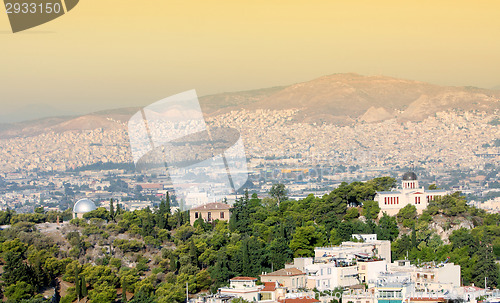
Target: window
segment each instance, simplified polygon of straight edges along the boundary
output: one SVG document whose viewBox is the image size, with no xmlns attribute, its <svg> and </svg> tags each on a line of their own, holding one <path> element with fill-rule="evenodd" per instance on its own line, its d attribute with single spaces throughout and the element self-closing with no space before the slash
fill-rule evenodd
<svg viewBox="0 0 500 303">
<path fill-rule="evenodd" d="M 220 218 L 223 219 L 224 219 L 224 212 L 220 212 Z"/>
<path fill-rule="evenodd" d="M 208 221 L 211 221 L 211 212 L 208 212 L 208 219 L 207 217 Z"/>
<path fill-rule="evenodd" d="M 195 212 L 195 219 L 198 219 L 199 217 L 199 216 L 198 212 Z"/>
</svg>

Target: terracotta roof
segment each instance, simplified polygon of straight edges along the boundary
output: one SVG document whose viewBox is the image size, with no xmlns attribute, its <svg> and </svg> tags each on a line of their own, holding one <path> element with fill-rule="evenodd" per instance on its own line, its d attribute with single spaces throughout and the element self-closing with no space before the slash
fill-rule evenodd
<svg viewBox="0 0 500 303">
<path fill-rule="evenodd" d="M 235 277 L 229 280 L 232 281 L 256 281 L 257 279 L 258 278 L 248 277 Z"/>
<path fill-rule="evenodd" d="M 264 288 L 260 291 L 275 291 L 276 289 L 276 283 L 274 282 L 264 282 Z"/>
<path fill-rule="evenodd" d="M 305 273 L 296 268 L 287 268 L 285 269 L 281 269 L 277 271 L 274 271 L 274 272 L 261 275 L 259 276 L 289 276 L 304 275 Z"/>
<path fill-rule="evenodd" d="M 136 184 L 140 186 L 141 186 L 142 189 L 163 189 L 164 187 L 164 185 L 160 183 L 139 183 L 141 184 Z"/>
<path fill-rule="evenodd" d="M 210 203 L 199 206 L 191 209 L 192 210 L 227 210 L 231 208 L 231 206 L 230 205 L 218 202 L 213 202 L 215 203 Z"/>
<path fill-rule="evenodd" d="M 307 297 L 303 297 L 299 298 L 292 298 L 281 300 L 279 301 L 282 303 L 307 303 L 320 302 L 320 301 L 313 298 Z"/>
<path fill-rule="evenodd" d="M 434 298 L 430 298 L 414 297 L 410 297 L 409 299 L 414 302 L 417 301 L 434 302 L 445 302 L 445 299 L 442 297 Z"/>
</svg>

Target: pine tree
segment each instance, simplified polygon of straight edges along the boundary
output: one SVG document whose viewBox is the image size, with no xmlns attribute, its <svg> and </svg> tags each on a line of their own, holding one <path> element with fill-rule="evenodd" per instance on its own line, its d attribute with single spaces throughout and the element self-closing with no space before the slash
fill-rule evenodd
<svg viewBox="0 0 500 303">
<path fill-rule="evenodd" d="M 28 282 L 28 271 L 26 266 L 23 262 L 23 260 L 20 254 L 10 251 L 5 254 L 5 260 L 6 264 L 4 268 L 3 280 L 5 285 L 11 285 L 17 282 L 21 281 Z"/>
<path fill-rule="evenodd" d="M 474 264 L 472 273 L 473 273 L 472 279 L 475 284 L 480 287 L 484 287 L 485 277 L 487 278 L 487 283 L 489 287 L 498 286 L 499 273 L 497 265 L 495 263 L 495 256 L 492 250 L 491 244 L 486 244 L 489 242 L 483 241 L 484 245 L 480 245 L 476 254 L 479 260 Z"/>
</svg>

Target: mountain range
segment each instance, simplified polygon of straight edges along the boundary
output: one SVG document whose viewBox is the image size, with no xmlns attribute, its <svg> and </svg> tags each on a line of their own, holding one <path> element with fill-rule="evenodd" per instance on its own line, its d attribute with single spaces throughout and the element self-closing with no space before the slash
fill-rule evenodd
<svg viewBox="0 0 500 303">
<path fill-rule="evenodd" d="M 316 123 L 330 123 L 346 125 L 358 122 L 377 122 L 389 119 L 397 119 L 401 121 L 419 121 L 438 112 L 453 110 L 474 110 L 490 112 L 498 110 L 500 106 L 500 91 L 471 87 L 440 86 L 423 82 L 383 76 L 366 76 L 351 73 L 347 74 L 335 74 L 292 85 L 248 91 L 224 93 L 200 97 L 200 104 L 204 113 L 210 117 L 236 110 L 255 110 L 260 109 L 279 110 L 294 109 L 298 110 L 293 122 Z M 124 126 L 115 122 L 125 122 L 140 108 L 124 108 L 98 112 L 82 116 L 67 116 L 46 118 L 24 122 L 4 124 L 0 124 L 0 137 L 30 136 L 49 131 L 60 132 L 71 130 L 84 130 L 100 128 L 107 129 L 116 129 Z"/>
</svg>

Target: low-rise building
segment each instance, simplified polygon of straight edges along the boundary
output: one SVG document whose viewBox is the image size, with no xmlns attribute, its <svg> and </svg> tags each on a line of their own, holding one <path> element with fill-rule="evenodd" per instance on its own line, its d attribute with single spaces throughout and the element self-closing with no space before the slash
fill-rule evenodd
<svg viewBox="0 0 500 303">
<path fill-rule="evenodd" d="M 215 203 L 210 203 L 206 204 L 190 209 L 190 222 L 192 226 L 195 221 L 200 218 L 209 223 L 213 222 L 216 220 L 225 221 L 229 221 L 230 217 L 230 210 L 231 206 L 230 205 L 218 202 L 213 202 Z"/>
<path fill-rule="evenodd" d="M 417 176 L 414 172 L 408 172 L 403 175 L 402 179 L 401 188 L 397 189 L 397 190 L 377 192 L 373 201 L 377 201 L 381 210 L 380 214 L 381 216 L 384 212 L 390 215 L 396 215 L 399 211 L 401 209 L 408 205 L 414 205 L 419 213 L 426 209 L 429 203 L 437 198 L 447 195 L 449 192 L 445 190 L 427 190 L 423 187 L 419 187 Z"/>
<path fill-rule="evenodd" d="M 263 286 L 257 285 L 256 286 L 257 278 L 249 277 L 235 277 L 230 279 L 230 283 L 229 287 L 225 287 L 219 288 L 219 293 L 227 297 L 233 296 L 242 298 L 249 301 L 256 301 L 260 299 L 259 293 Z"/>
<path fill-rule="evenodd" d="M 367 283 L 368 281 L 372 281 L 376 280 L 379 275 L 383 272 L 387 272 L 387 261 L 382 259 L 371 259 L 358 259 L 357 266 L 359 281 L 361 283 Z"/>
<path fill-rule="evenodd" d="M 363 241 L 359 242 L 350 241 L 342 242 L 341 246 L 319 247 L 315 248 L 315 258 L 326 258 L 349 259 L 355 259 L 357 254 L 362 253 L 384 259 L 388 262 L 391 262 L 391 243 L 387 240 L 378 240 L 376 235 L 357 235 Z"/>
<path fill-rule="evenodd" d="M 432 263 L 427 263 L 421 266 L 411 265 L 409 260 L 398 260 L 393 263 L 388 265 L 388 270 L 392 272 L 400 272 L 409 273 L 413 282 L 414 282 L 417 290 L 438 291 L 445 289 L 450 291 L 454 288 L 460 287 L 461 283 L 460 279 L 461 275 L 461 266 L 450 263 L 444 262 L 436 265 Z"/>
<path fill-rule="evenodd" d="M 332 259 L 327 261 L 322 261 L 306 266 L 306 272 L 308 280 L 308 288 L 312 289 L 316 288 L 321 291 L 333 289 L 337 287 L 346 287 L 359 284 L 357 266 L 355 263 L 347 262 Z"/>
<path fill-rule="evenodd" d="M 307 285 L 307 277 L 305 273 L 300 270 L 296 268 L 286 268 L 282 269 L 269 273 L 263 273 L 260 277 L 262 282 L 277 282 L 282 286 L 290 289 L 305 288 Z"/>
</svg>

